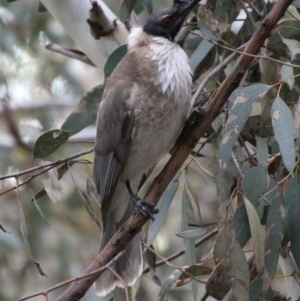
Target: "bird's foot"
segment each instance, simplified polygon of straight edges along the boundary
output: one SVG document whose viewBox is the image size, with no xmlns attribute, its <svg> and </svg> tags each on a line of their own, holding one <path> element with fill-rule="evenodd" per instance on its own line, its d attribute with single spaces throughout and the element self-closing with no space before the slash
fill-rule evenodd
<svg viewBox="0 0 300 301">
<path fill-rule="evenodd" d="M 131 198 L 131 200 L 134 205 L 143 216 L 152 219 L 150 220 L 154 220 L 154 218 L 153 214 L 149 212 L 149 209 L 153 209 L 155 206 L 156 205 L 140 198 L 135 194 L 133 192 L 130 185 L 129 181 L 126 181 L 125 183 Z M 156 210 L 154 210 L 155 212 L 156 214 Z"/>
</svg>

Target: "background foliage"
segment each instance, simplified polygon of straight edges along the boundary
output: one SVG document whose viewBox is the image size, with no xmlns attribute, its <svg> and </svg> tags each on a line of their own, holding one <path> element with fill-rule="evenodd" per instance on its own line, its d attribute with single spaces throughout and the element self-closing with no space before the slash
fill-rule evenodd
<svg viewBox="0 0 300 301">
<path fill-rule="evenodd" d="M 297 228 L 300 214 L 299 143 L 300 134 L 299 61 L 299 2 L 295 0 L 243 78 L 240 86 L 233 92 L 224 108 L 207 133 L 207 137 L 201 139 L 181 171 L 168 188 L 159 205 L 160 211 L 155 222 L 149 225 L 148 245 L 153 242 L 156 252 L 165 258 L 184 248 L 185 254 L 172 261 L 173 266 L 163 265 L 150 273 L 161 280 L 161 287 L 154 283 L 149 273 L 141 277 L 141 286 L 137 295 L 138 300 L 155 300 L 158 296 L 164 300 L 200 299 L 206 290 L 216 299 L 222 299 L 229 288 L 233 298 L 240 300 L 254 300 L 275 298 L 270 286 L 295 300 L 299 294 L 300 237 Z M 11 300 L 43 289 L 80 274 L 98 252 L 99 230 L 99 209 L 88 195 L 87 180 L 91 173 L 92 154 L 89 150 L 95 134 L 94 124 L 97 108 L 103 92 L 103 75 L 106 79 L 126 51 L 124 45 L 112 52 L 105 65 L 103 73 L 92 67 L 46 50 L 44 46 L 50 43 L 56 43 L 68 48 L 77 48 L 57 22 L 34 1 L 27 0 L 0 4 L 0 31 L 4 33 L 0 41 L 1 82 L 0 91 L 2 100 L 0 126 L 1 177 L 0 244 L 0 300 Z M 272 2 L 256 1 L 209 1 L 208 5 L 201 5 L 189 21 L 192 31 L 182 31 L 178 38 L 179 42 L 189 55 L 194 75 L 194 92 L 199 93 L 199 85 L 203 86 L 200 103 L 204 104 L 233 69 L 237 54 L 236 50 L 241 51 L 260 23 L 273 6 Z M 124 21 L 132 8 L 143 23 L 150 13 L 171 5 L 171 1 L 126 1 L 122 3 L 107 1 L 112 10 Z M 207 286 L 191 280 L 191 275 L 205 281 L 212 271 L 210 267 L 217 267 Z M 43 163 L 44 168 L 22 175 L 21 171 Z M 98 300 L 91 289 L 83 300 Z M 155 260 L 148 250 L 145 254 L 149 264 Z M 188 266 L 188 276 L 177 267 Z M 69 158 L 80 152 L 86 152 L 81 157 Z M 54 163 L 66 157 L 65 162 Z M 23 187 L 14 188 L 25 181 Z M 285 274 L 278 280 L 273 277 Z M 16 174 L 10 178 L 4 175 Z"/>
</svg>

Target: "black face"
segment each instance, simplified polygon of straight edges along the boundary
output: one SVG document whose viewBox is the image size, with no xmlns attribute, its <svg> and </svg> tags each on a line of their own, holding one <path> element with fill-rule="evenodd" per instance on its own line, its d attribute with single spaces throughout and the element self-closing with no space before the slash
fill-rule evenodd
<svg viewBox="0 0 300 301">
<path fill-rule="evenodd" d="M 174 39 L 181 27 L 185 19 L 189 13 L 197 4 L 200 0 L 174 0 L 174 5 L 173 7 L 159 12 L 152 16 L 144 26 L 144 30 L 147 34 L 151 34 L 151 35 L 164 37 L 170 40 L 174 40 Z"/>
</svg>

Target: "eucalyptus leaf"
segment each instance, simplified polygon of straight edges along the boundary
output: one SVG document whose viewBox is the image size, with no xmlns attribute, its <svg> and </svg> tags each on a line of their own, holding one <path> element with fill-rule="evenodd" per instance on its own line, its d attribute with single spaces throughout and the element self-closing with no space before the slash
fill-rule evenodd
<svg viewBox="0 0 300 301">
<path fill-rule="evenodd" d="M 155 216 L 155 220 L 150 222 L 148 233 L 147 245 L 151 245 L 153 242 L 158 233 L 160 228 L 165 220 L 169 207 L 177 191 L 179 185 L 178 174 L 169 185 L 165 192 L 164 192 L 157 205 L 158 212 Z"/>
<path fill-rule="evenodd" d="M 69 136 L 69 132 L 65 131 L 61 129 L 56 129 L 47 132 L 41 135 L 37 140 L 34 146 L 33 155 L 34 158 L 42 158 L 47 156 L 51 154 L 55 151 L 68 140 Z"/>
<path fill-rule="evenodd" d="M 283 234 L 285 225 L 285 214 L 283 208 L 283 201 L 280 195 L 273 202 L 270 206 L 267 217 L 266 227 L 265 250 L 265 267 L 263 281 L 264 279 L 263 289 L 264 295 L 268 292 L 275 273 L 278 261 L 281 244 L 283 238 Z"/>
<path fill-rule="evenodd" d="M 104 67 L 104 72 L 105 78 L 108 78 L 112 73 L 115 68 L 125 55 L 126 55 L 127 51 L 127 45 L 123 45 L 121 46 L 112 52 L 107 61 Z"/>
<path fill-rule="evenodd" d="M 221 142 L 219 151 L 221 160 L 221 165 L 224 169 L 226 165 L 231 156 L 232 149 L 240 134 L 243 129 L 252 110 L 252 103 L 261 99 L 268 90 L 270 86 L 262 84 L 256 84 L 245 88 L 241 90 L 237 96 L 229 113 L 229 116 L 223 131 L 223 137 Z"/>
<path fill-rule="evenodd" d="M 260 222 L 260 220 L 255 209 L 250 201 L 245 197 L 244 196 L 244 200 L 247 213 L 250 227 L 253 246 L 255 258 L 257 272 L 258 276 L 261 276 L 263 272 L 264 268 L 264 231 Z"/>
<path fill-rule="evenodd" d="M 295 261 L 300 270 L 300 232 L 298 231 L 300 212 L 300 177 L 299 173 L 295 172 L 293 176 L 289 180 L 285 192 L 285 197 L 287 205 L 287 222 L 290 239 L 291 243 L 290 244 L 291 251 Z"/>
<path fill-rule="evenodd" d="M 99 85 L 89 91 L 83 96 L 78 105 L 75 111 L 70 114 L 62 125 L 61 128 L 64 130 L 69 132 L 71 136 L 79 132 L 86 127 L 92 124 L 96 121 L 98 109 L 101 101 L 104 89 L 104 85 Z"/>
<path fill-rule="evenodd" d="M 43 179 L 43 184 L 44 188 L 52 202 L 55 203 L 61 200 L 63 193 L 63 188 L 59 181 L 58 176 L 57 170 L 55 168 L 53 169 L 48 171 L 47 174 L 47 178 L 45 179 Z"/>
<path fill-rule="evenodd" d="M 284 101 L 280 97 L 276 97 L 276 98 L 272 106 L 271 115 L 272 113 L 272 123 L 276 140 L 279 145 L 280 151 L 282 155 L 283 162 L 288 171 L 292 173 L 295 166 L 295 153 L 294 134 L 294 130 L 293 119 L 291 111 Z"/>
</svg>

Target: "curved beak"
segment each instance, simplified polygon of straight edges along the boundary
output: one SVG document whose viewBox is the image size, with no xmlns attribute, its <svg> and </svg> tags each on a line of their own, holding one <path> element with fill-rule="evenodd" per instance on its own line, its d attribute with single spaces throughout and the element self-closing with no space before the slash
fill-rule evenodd
<svg viewBox="0 0 300 301">
<path fill-rule="evenodd" d="M 171 32 L 171 36 L 175 36 L 177 32 L 178 32 L 184 21 L 193 8 L 198 4 L 200 0 L 174 0 L 174 3 L 173 8 L 177 11 L 176 16 L 176 20 L 172 26 L 173 35 Z"/>
</svg>

